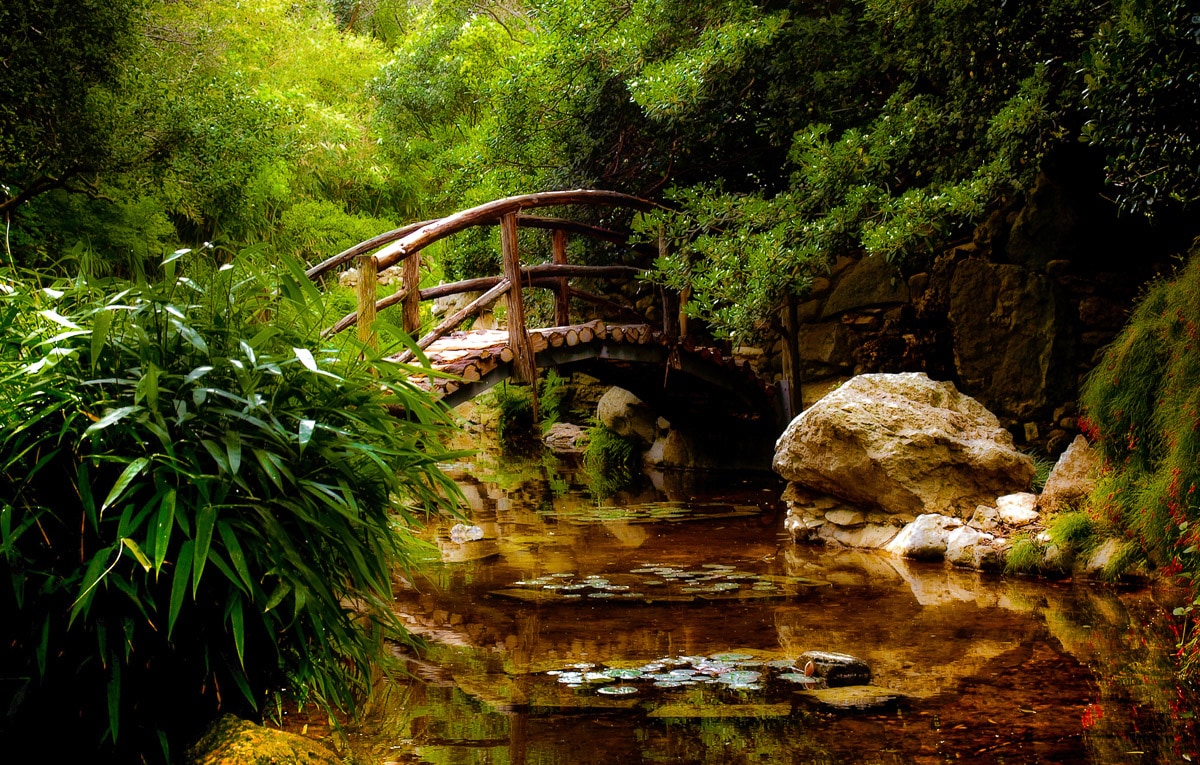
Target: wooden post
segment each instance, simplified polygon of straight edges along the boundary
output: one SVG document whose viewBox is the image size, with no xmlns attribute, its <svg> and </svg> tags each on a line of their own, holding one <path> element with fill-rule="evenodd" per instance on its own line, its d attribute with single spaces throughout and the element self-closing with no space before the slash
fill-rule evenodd
<svg viewBox="0 0 1200 765">
<path fill-rule="evenodd" d="M 358 258 L 358 269 L 359 275 L 357 287 L 358 339 L 366 345 L 377 348 L 377 339 L 373 329 L 373 325 L 376 315 L 376 300 L 378 273 L 378 265 L 373 255 L 368 254 Z"/>
<path fill-rule="evenodd" d="M 565 326 L 570 325 L 569 290 L 568 281 L 565 277 L 559 279 L 559 286 L 556 292 L 555 315 L 556 326 Z M 567 247 L 568 235 L 566 231 L 561 229 L 553 231 L 552 247 L 553 263 L 563 265 L 567 265 Z"/>
<path fill-rule="evenodd" d="M 680 337 L 687 337 L 688 333 L 688 319 L 685 308 L 692 295 L 692 288 L 689 286 L 681 290 L 679 300 L 679 308 L 678 317 L 680 328 Z"/>
<path fill-rule="evenodd" d="M 513 366 L 517 382 L 529 384 L 533 389 L 535 420 L 538 412 L 536 385 L 537 374 L 534 353 L 526 326 L 517 235 L 517 222 L 515 213 L 508 213 L 501 218 L 500 227 L 504 276 L 513 285 L 506 294 L 509 343 L 514 352 Z"/>
<path fill-rule="evenodd" d="M 662 302 L 662 310 L 663 332 L 669 343 L 677 342 L 681 336 L 681 311 L 680 296 L 673 289 L 664 286 L 660 290 Z M 658 256 L 664 259 L 667 255 L 667 248 L 665 236 L 660 233 L 658 244 Z"/>
<path fill-rule="evenodd" d="M 402 301 L 402 325 L 406 333 L 415 338 L 419 336 L 421 328 L 420 309 L 420 252 L 413 252 L 403 262 L 403 283 L 406 293 Z"/>
<path fill-rule="evenodd" d="M 782 317 L 784 331 L 782 368 L 786 397 L 784 403 L 787 409 L 785 413 L 789 421 L 803 410 L 801 383 L 801 368 L 798 344 L 798 327 L 797 308 L 794 295 L 788 294 Z"/>
</svg>

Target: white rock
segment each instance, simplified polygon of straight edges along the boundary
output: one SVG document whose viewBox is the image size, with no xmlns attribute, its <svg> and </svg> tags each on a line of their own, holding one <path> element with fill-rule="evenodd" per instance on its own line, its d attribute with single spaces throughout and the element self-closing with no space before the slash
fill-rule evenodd
<svg viewBox="0 0 1200 765">
<path fill-rule="evenodd" d="M 985 546 L 994 540 L 994 536 L 980 531 L 969 526 L 961 526 L 950 531 L 946 539 L 945 559 L 951 564 L 962 567 L 975 568 L 977 556 L 976 548 L 981 545 Z"/>
<path fill-rule="evenodd" d="M 618 387 L 612 387 L 602 396 L 597 405 L 597 419 L 603 424 L 624 437 L 635 437 L 646 446 L 650 446 L 657 440 L 657 417 L 644 402 L 628 391 Z"/>
<path fill-rule="evenodd" d="M 999 520 L 1005 524 L 1012 526 L 1023 526 L 1038 520 L 1039 514 L 1036 508 L 1037 495 L 1030 493 L 1024 492 L 1004 496 L 997 498 L 996 503 Z"/>
<path fill-rule="evenodd" d="M 964 525 L 961 520 L 937 514 L 923 514 L 906 526 L 883 548 L 900 557 L 917 559 L 932 560 L 942 559 L 946 553 L 948 537 L 951 531 Z"/>
<path fill-rule="evenodd" d="M 998 527 L 999 515 L 996 508 L 984 505 L 980 505 L 976 509 L 968 522 L 969 526 L 985 532 L 994 530 Z"/>
<path fill-rule="evenodd" d="M 867 524 L 850 527 L 838 525 L 833 523 L 827 523 L 815 530 L 815 537 L 819 540 L 829 543 L 834 543 L 842 546 L 861 549 L 882 549 L 899 534 L 900 529 L 890 525 Z"/>
</svg>

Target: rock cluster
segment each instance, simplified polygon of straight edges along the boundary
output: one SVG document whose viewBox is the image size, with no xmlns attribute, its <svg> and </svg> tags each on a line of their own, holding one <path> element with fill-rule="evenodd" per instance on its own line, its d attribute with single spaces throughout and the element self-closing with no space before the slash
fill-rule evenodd
<svg viewBox="0 0 1200 765">
<path fill-rule="evenodd" d="M 1041 496 L 1025 490 L 1033 475 L 1032 461 L 1012 448 L 1011 440 L 988 411 L 948 383 L 935 383 L 922 374 L 861 375 L 821 400 L 793 421 L 777 444 L 774 467 L 789 483 L 783 497 L 789 509 L 784 528 L 796 539 L 855 548 L 878 549 L 907 559 L 944 560 L 956 566 L 980 570 L 1001 570 L 1014 533 L 1038 533 L 1043 514 L 1080 507 L 1093 482 L 1099 460 L 1081 435 L 1062 456 L 1051 473 Z M 1076 565 L 1082 574 L 1098 572 L 1117 549 L 1106 543 Z"/>
<path fill-rule="evenodd" d="M 642 451 L 642 460 L 647 466 L 661 468 L 683 468 L 698 467 L 698 459 L 692 444 L 665 419 L 657 415 L 635 395 L 620 387 L 611 387 L 600 399 L 597 405 L 597 420 L 620 435 L 633 441 Z"/>
</svg>

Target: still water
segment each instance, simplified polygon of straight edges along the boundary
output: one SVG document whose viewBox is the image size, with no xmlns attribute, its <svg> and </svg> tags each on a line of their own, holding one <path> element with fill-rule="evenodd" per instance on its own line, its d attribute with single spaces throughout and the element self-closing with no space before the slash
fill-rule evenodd
<svg viewBox="0 0 1200 765">
<path fill-rule="evenodd" d="M 1182 592 L 1150 592 L 982 575 L 868 553 L 795 545 L 782 536 L 781 486 L 768 474 L 735 479 L 673 474 L 654 476 L 637 489 L 598 500 L 569 466 L 552 459 L 483 458 L 449 468 L 469 500 L 469 523 L 482 529 L 482 539 L 458 542 L 449 522 L 430 532 L 438 551 L 423 577 L 400 586 L 396 609 L 428 647 L 404 656 L 411 677 L 385 679 L 377 706 L 335 743 L 363 763 L 475 763 L 559 765 L 590 763 L 1200 763 L 1193 699 L 1173 682 L 1167 655 L 1174 642 L 1169 614 Z M 838 709 L 822 705 L 806 690 L 795 657 L 809 649 L 850 653 L 868 663 L 876 692 L 900 697 L 874 709 Z"/>
</svg>

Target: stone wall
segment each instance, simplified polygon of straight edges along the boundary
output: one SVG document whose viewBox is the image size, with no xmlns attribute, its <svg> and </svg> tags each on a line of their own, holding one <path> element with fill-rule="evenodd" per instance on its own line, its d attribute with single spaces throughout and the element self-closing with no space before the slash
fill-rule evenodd
<svg viewBox="0 0 1200 765">
<path fill-rule="evenodd" d="M 975 231 L 971 240 L 946 248 L 929 267 L 907 273 L 879 258 L 842 258 L 814 282 L 807 300 L 798 306 L 797 352 L 801 363 L 805 407 L 832 385 L 859 373 L 923 371 L 935 379 L 948 380 L 995 412 L 1020 446 L 1057 455 L 1077 434 L 1076 403 L 1080 383 L 1123 324 L 1143 283 L 1166 267 L 1167 259 L 1140 246 L 1139 231 L 1119 228 L 1113 215 L 1096 210 L 1097 201 L 1078 197 L 1044 177 L 1022 203 L 996 213 Z M 770 346 L 738 349 L 762 373 L 782 378 L 783 339 Z"/>
</svg>

